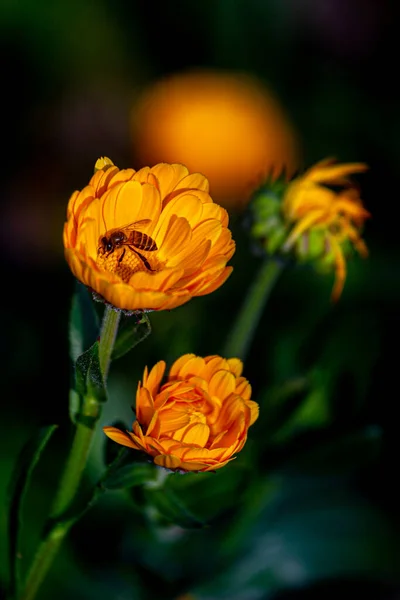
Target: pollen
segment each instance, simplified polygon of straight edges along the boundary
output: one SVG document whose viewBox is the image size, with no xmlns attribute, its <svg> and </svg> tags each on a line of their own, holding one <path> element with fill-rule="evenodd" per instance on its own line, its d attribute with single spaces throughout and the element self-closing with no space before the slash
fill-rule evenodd
<svg viewBox="0 0 400 600">
<path fill-rule="evenodd" d="M 126 283 L 127 283 L 133 274 L 138 271 L 146 271 L 146 267 L 138 256 L 130 250 L 118 250 L 120 251 L 115 251 L 108 254 L 99 252 L 96 262 L 100 268 L 117 275 Z"/>
<path fill-rule="evenodd" d="M 109 253 L 103 253 L 99 250 L 96 263 L 102 269 L 117 275 L 127 284 L 133 274 L 139 271 L 153 273 L 159 271 L 161 266 L 159 261 L 153 253 L 142 251 L 140 253 L 143 259 L 137 254 L 129 248 L 121 248 Z"/>
</svg>

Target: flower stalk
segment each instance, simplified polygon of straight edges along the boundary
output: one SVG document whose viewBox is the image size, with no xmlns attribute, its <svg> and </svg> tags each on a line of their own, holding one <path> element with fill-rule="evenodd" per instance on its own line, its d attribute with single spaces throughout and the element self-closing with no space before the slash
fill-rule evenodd
<svg viewBox="0 0 400 600">
<path fill-rule="evenodd" d="M 79 415 L 71 448 L 52 508 L 50 517 L 45 528 L 47 532 L 35 556 L 26 580 L 25 587 L 18 600 L 33 600 L 37 593 L 50 568 L 62 542 L 76 519 L 65 517 L 73 504 L 88 460 L 92 440 L 96 425 L 101 413 L 101 405 L 91 394 L 83 397 L 81 410 Z M 101 371 L 105 382 L 108 374 L 113 349 L 120 319 L 120 313 L 106 306 L 101 331 L 99 350 L 99 359 Z"/>
<path fill-rule="evenodd" d="M 260 269 L 252 285 L 236 319 L 232 330 L 228 337 L 222 354 L 225 356 L 236 357 L 244 361 L 251 346 L 253 337 L 268 298 L 278 278 L 284 267 L 284 261 L 280 259 L 267 257 L 262 264 Z"/>
</svg>

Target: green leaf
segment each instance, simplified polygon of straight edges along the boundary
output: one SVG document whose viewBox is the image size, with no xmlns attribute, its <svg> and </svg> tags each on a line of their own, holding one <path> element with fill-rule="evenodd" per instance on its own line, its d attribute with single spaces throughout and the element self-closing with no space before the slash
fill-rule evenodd
<svg viewBox="0 0 400 600">
<path fill-rule="evenodd" d="M 121 320 L 116 341 L 112 353 L 112 360 L 118 359 L 124 355 L 151 334 L 151 325 L 148 317 L 146 313 L 142 313 L 140 316 L 136 315 L 127 317 L 123 316 Z"/>
<path fill-rule="evenodd" d="M 8 525 L 9 539 L 9 555 L 11 579 L 11 595 L 18 592 L 20 585 L 20 565 L 21 549 L 22 527 L 23 522 L 22 518 L 23 504 L 29 486 L 33 471 L 40 458 L 41 455 L 57 427 L 55 424 L 41 428 L 34 437 L 25 444 L 21 451 L 13 472 L 8 492 L 9 510 L 9 521 Z"/>
<path fill-rule="evenodd" d="M 212 577 L 191 591 L 198 600 L 213 600 L 217 598 L 233 600 L 262 600 L 279 591 L 311 585 L 319 581 L 345 580 L 355 576 L 372 581 L 391 581 L 399 571 L 400 544 L 396 533 L 382 511 L 366 499 L 365 495 L 358 495 L 345 477 L 317 476 L 313 477 L 299 475 L 281 478 L 279 494 L 272 496 L 268 493 L 257 511 L 253 513 L 251 523 L 247 518 L 246 527 L 238 527 L 237 521 L 232 524 L 230 537 L 218 542 L 218 552 L 223 556 L 234 547 L 236 553 L 226 569 L 217 564 Z"/>
<path fill-rule="evenodd" d="M 144 491 L 146 511 L 149 516 L 160 525 L 174 524 L 186 529 L 197 529 L 205 527 L 206 523 L 200 519 L 191 512 L 187 508 L 173 491 L 166 486 L 161 488 L 153 489 L 146 488 Z"/>
<path fill-rule="evenodd" d="M 114 489 L 129 488 L 146 484 L 155 478 L 155 469 L 154 465 L 137 462 L 123 465 L 106 476 L 102 483 L 103 486 L 108 489 Z"/>
<path fill-rule="evenodd" d="M 99 333 L 99 322 L 97 313 L 96 313 L 90 293 L 86 287 L 79 282 L 76 282 L 76 289 L 72 301 L 69 323 L 69 332 L 70 356 L 73 363 L 75 363 L 79 356 L 85 352 L 95 341 Z"/>
<path fill-rule="evenodd" d="M 105 384 L 99 361 L 99 343 L 97 340 L 88 350 L 78 357 L 76 364 L 76 390 L 79 396 L 94 399 L 99 403 L 104 403 L 107 399 Z"/>
</svg>

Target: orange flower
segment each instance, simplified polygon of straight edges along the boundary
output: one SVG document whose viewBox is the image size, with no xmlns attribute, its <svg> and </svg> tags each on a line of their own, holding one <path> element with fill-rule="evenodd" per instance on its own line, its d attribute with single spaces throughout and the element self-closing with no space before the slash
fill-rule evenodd
<svg viewBox="0 0 400 600">
<path fill-rule="evenodd" d="M 282 209 L 285 221 L 290 226 L 290 232 L 283 247 L 286 252 L 296 244 L 298 253 L 302 257 L 319 259 L 321 266 L 333 265 L 336 277 L 332 295 L 332 300 L 337 300 L 342 292 L 346 276 L 346 255 L 352 245 L 364 258 L 368 253 L 367 247 L 361 237 L 361 230 L 365 220 L 370 214 L 364 208 L 357 189 L 350 181 L 349 176 L 354 173 L 364 172 L 368 167 L 362 163 L 335 164 L 330 158 L 319 162 L 303 174 L 292 181 L 284 193 Z"/>
<path fill-rule="evenodd" d="M 131 169 L 119 170 L 108 157 L 96 161 L 94 176 L 83 190 L 74 192 L 69 201 L 64 232 L 65 257 L 75 277 L 117 308 L 129 310 L 155 310 L 172 309 L 185 303 L 195 296 L 206 295 L 221 286 L 233 269 L 225 265 L 233 254 L 235 246 L 228 228 L 228 216 L 226 210 L 214 203 L 208 192 L 209 186 L 207 179 L 199 173 L 190 174 L 187 168 L 180 164 L 158 164 L 151 168 L 145 167 L 138 171 Z"/>
<path fill-rule="evenodd" d="M 166 384 L 161 385 L 166 365 L 164 361 L 158 362 L 148 374 L 147 366 L 144 371 L 143 384 L 139 383 L 136 398 L 136 420 L 133 425 L 133 432 L 124 432 L 114 427 L 103 427 L 105 434 L 118 443 L 147 453 L 153 457 L 155 464 L 172 470 L 191 471 L 215 471 L 231 460 L 243 447 L 246 441 L 248 429 L 258 417 L 259 405 L 251 400 L 251 385 L 242 375 L 242 362 L 237 358 L 225 359 L 215 355 L 204 358 L 187 353 L 172 364 Z"/>
<path fill-rule="evenodd" d="M 184 161 L 190 170 L 207 173 L 212 194 L 216 201 L 229 209 L 242 209 L 249 200 L 252 193 L 268 174 L 280 175 L 283 169 L 290 177 L 298 167 L 300 150 L 298 137 L 282 105 L 269 88 L 248 74 L 209 69 L 199 69 L 172 75 L 157 81 L 145 89 L 132 108 L 132 130 L 135 159 L 140 164 L 153 164 L 161 160 L 176 162 Z"/>
</svg>

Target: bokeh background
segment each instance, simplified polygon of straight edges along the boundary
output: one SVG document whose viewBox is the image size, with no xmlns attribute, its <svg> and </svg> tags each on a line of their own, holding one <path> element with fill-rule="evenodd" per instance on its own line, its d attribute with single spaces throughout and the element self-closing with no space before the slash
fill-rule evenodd
<svg viewBox="0 0 400 600">
<path fill-rule="evenodd" d="M 397 23 L 393 4 L 386 0 L 226 0 L 152 2 L 115 0 L 40 2 L 3 0 L 0 9 L 2 77 L 2 180 L 0 238 L 2 264 L 0 502 L 5 508 L 7 487 L 19 450 L 40 425 L 58 423 L 60 427 L 39 465 L 26 503 L 24 562 L 28 563 L 47 513 L 69 439 L 68 416 L 68 316 L 75 283 L 63 258 L 62 231 L 67 201 L 72 191 L 86 185 L 98 156 L 108 155 L 118 166 L 139 168 L 150 161 L 179 160 L 209 176 L 213 195 L 228 207 L 237 248 L 233 275 L 220 290 L 174 311 L 151 315 L 153 334 L 111 367 L 110 400 L 103 413 L 102 425 L 118 419 L 130 424 L 135 389 L 144 367 L 164 358 L 169 364 L 182 353 L 218 354 L 262 259 L 253 253 L 245 218 L 246 195 L 267 168 L 287 163 L 289 171 L 306 167 L 325 157 L 367 162 L 371 169 L 359 178 L 365 205 L 372 214 L 364 233 L 371 257 L 352 261 L 342 299 L 333 307 L 329 300 L 333 279 L 305 267 L 284 271 L 269 301 L 245 363 L 244 373 L 251 382 L 262 411 L 239 458 L 216 474 L 172 476 L 168 483 L 186 508 L 209 524 L 200 530 L 186 529 L 180 517 L 143 509 L 137 491 L 108 493 L 73 529 L 37 599 L 175 599 L 188 592 L 200 600 L 291 600 L 348 597 L 394 600 L 400 597 L 398 457 L 398 358 L 400 282 L 397 207 L 400 142 L 399 90 L 396 86 Z M 95 440 L 86 483 L 95 482 L 103 469 L 105 439 L 101 430 Z M 0 511 L 0 587 L 7 588 L 7 512 Z M 158 85 L 166 79 L 186 83 L 171 95 Z M 190 76 L 212 71 L 213 85 L 195 84 Z M 249 98 L 244 77 L 263 88 Z M 226 76 L 237 83 L 232 97 Z"/>
</svg>

